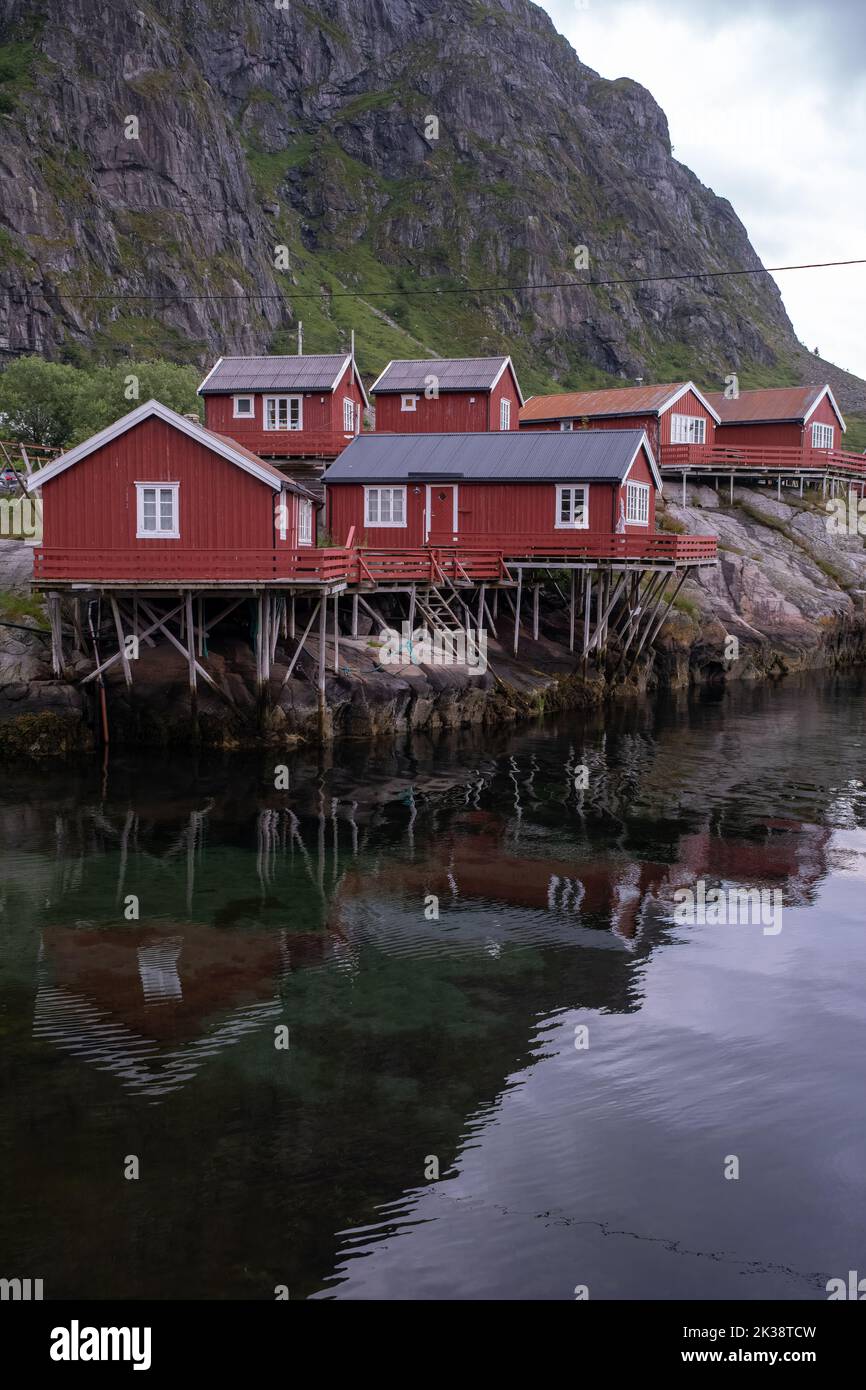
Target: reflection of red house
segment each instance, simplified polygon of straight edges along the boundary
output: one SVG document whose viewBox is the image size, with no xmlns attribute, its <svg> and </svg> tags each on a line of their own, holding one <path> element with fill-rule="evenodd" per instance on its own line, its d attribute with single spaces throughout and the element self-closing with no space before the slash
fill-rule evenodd
<svg viewBox="0 0 866 1390">
<path fill-rule="evenodd" d="M 507 903 L 515 907 L 608 921 L 611 929 L 628 942 L 636 938 L 648 900 L 672 905 L 674 890 L 704 877 L 750 887 L 779 886 L 794 900 L 811 890 L 825 872 L 829 830 L 796 822 L 767 822 L 760 827 L 765 839 L 723 839 L 705 830 L 682 838 L 676 863 L 603 860 L 596 857 L 581 859 L 534 858 L 512 853 L 503 837 L 503 823 L 496 817 L 478 811 L 454 821 L 457 831 L 429 845 L 426 857 L 410 864 L 392 863 L 374 876 L 352 869 L 342 878 L 337 902 L 392 892 L 419 902 L 430 892 L 444 901 L 455 894 L 460 898 Z M 460 823 L 476 833 L 459 833 Z"/>
<path fill-rule="evenodd" d="M 288 972 L 321 962 L 334 943 L 328 933 L 229 932 L 198 924 L 182 923 L 155 928 L 92 929 L 47 928 L 43 936 L 43 955 L 34 1018 L 34 1035 L 113 1075 L 128 1089 L 156 1100 L 185 1084 L 216 1054 L 234 1045 L 243 1036 L 286 1021 L 279 993 L 280 981 Z"/>
</svg>

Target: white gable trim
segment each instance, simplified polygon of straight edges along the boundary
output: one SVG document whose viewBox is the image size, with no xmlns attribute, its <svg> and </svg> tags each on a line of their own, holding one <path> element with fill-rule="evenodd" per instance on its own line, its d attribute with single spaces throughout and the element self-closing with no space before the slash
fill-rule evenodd
<svg viewBox="0 0 866 1390">
<path fill-rule="evenodd" d="M 624 485 L 627 479 L 642 448 L 646 450 L 651 473 L 658 493 L 662 493 L 662 481 L 646 432 L 643 432 L 642 437 L 630 461 L 628 468 L 623 476 L 621 485 Z"/>
<path fill-rule="evenodd" d="M 839 421 L 842 431 L 846 432 L 846 424 L 839 408 L 836 402 L 829 384 L 827 384 L 816 397 L 812 405 L 804 417 L 804 425 L 809 422 L 810 417 L 824 398 L 825 396 L 829 399 L 831 406 Z"/>
<path fill-rule="evenodd" d="M 717 424 L 721 424 L 721 418 L 693 382 L 689 381 L 682 386 L 667 400 L 663 404 L 656 413 L 660 415 L 679 401 L 687 392 L 691 391 Z"/>
<path fill-rule="evenodd" d="M 510 369 L 512 377 L 518 396 L 520 408 L 526 403 L 523 396 L 510 355 L 505 358 L 490 387 L 491 392 L 495 388 L 506 368 Z"/>
<path fill-rule="evenodd" d="M 227 443 L 217 438 L 208 430 L 152 399 L 32 474 L 27 481 L 28 491 L 33 491 L 145 420 L 155 416 L 267 485 L 278 493 L 285 484 L 285 480 L 256 465 L 252 459 L 236 451 Z"/>
<path fill-rule="evenodd" d="M 395 359 L 391 359 L 384 369 L 372 384 L 370 390 L 371 395 L 375 393 L 380 383 L 394 364 Z"/>
<path fill-rule="evenodd" d="M 351 363 L 352 369 L 353 379 L 358 385 L 365 406 L 369 409 L 369 402 L 355 359 L 350 353 L 343 363 L 343 364 L 331 389 L 335 391 L 346 368 L 347 364 Z"/>
<path fill-rule="evenodd" d="M 215 364 L 197 389 L 197 394 L 201 395 L 207 383 L 219 367 L 224 359 L 225 358 L 221 356 Z"/>
</svg>

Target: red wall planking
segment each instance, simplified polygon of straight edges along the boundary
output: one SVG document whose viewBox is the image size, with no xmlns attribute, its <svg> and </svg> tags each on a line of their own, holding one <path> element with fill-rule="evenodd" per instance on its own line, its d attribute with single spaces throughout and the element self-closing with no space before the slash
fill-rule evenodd
<svg viewBox="0 0 866 1390">
<path fill-rule="evenodd" d="M 837 416 L 827 397 L 824 397 L 809 419 L 805 427 L 796 422 L 725 424 L 717 428 L 715 441 L 717 445 L 738 444 L 749 447 L 786 448 L 811 448 L 812 424 L 818 422 L 834 426 L 834 448 L 844 448 L 844 436 Z"/>
<path fill-rule="evenodd" d="M 120 548 L 131 552 L 182 551 L 186 549 L 273 549 L 278 542 L 274 511 L 280 494 L 174 427 L 150 417 L 44 484 L 43 544 L 47 547 Z M 180 539 L 137 539 L 137 482 L 179 482 Z M 290 527 L 286 544 L 295 544 L 295 531 Z M 289 493 L 289 514 L 292 519 L 297 513 Z"/>
<path fill-rule="evenodd" d="M 671 443 L 671 418 L 675 413 L 704 419 L 706 423 L 706 435 L 705 442 L 708 446 L 715 443 L 715 422 L 712 416 L 693 393 L 689 391 L 660 416 L 639 414 L 614 418 L 604 417 L 589 418 L 575 417 L 576 428 L 608 429 L 635 428 L 645 429 L 653 453 L 658 463 L 660 447 Z M 559 429 L 559 419 L 549 422 L 534 421 L 522 423 L 520 429 Z"/>
<path fill-rule="evenodd" d="M 519 539 L 523 537 L 562 538 L 563 532 L 556 528 L 556 484 L 552 482 L 514 483 L 472 483 L 458 482 L 458 541 L 484 544 L 487 538 Z M 386 548 L 413 548 L 425 544 L 424 527 L 427 484 L 411 482 L 406 485 L 406 527 L 366 527 L 364 523 L 364 485 L 335 483 L 327 486 L 328 529 L 336 544 L 343 544 L 351 526 L 355 527 L 355 544 Z M 598 534 L 614 534 L 620 514 L 620 497 L 625 505 L 625 490 L 606 483 L 591 483 L 589 531 Z M 655 531 L 655 489 L 644 454 L 639 455 L 629 475 L 629 481 L 650 483 L 649 526 L 627 525 L 626 534 L 647 534 Z M 451 542 L 451 534 L 432 535 L 430 544 Z M 430 484 L 431 490 L 447 491 L 452 485 L 444 481 Z"/>
<path fill-rule="evenodd" d="M 439 396 L 428 399 L 423 392 L 408 392 L 403 394 L 417 396 L 414 411 L 402 409 L 402 394 L 387 392 L 375 396 L 375 429 L 380 432 L 417 433 L 451 433 L 499 430 L 500 402 L 504 397 L 511 401 L 510 429 L 518 429 L 520 402 L 513 375 L 507 367 L 493 391 L 442 391 Z M 435 358 L 430 363 L 430 374 L 435 375 Z"/>
<path fill-rule="evenodd" d="M 206 427 L 235 439 L 253 452 L 281 457 L 291 457 L 295 431 L 268 431 L 264 429 L 264 395 L 302 395 L 302 433 L 319 432 L 344 433 L 343 412 L 343 398 L 350 398 L 355 403 L 357 420 L 360 426 L 364 406 L 360 389 L 349 363 L 334 392 L 307 392 L 277 391 L 265 393 L 239 392 L 228 394 L 208 394 L 204 395 Z M 234 418 L 234 395 L 254 395 L 254 418 Z"/>
</svg>

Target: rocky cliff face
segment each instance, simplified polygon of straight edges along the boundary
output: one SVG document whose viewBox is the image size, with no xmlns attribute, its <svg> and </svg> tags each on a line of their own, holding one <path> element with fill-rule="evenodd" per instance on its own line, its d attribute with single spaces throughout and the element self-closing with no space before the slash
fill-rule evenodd
<svg viewBox="0 0 866 1390">
<path fill-rule="evenodd" d="M 58 356 L 155 352 L 202 363 L 218 353 L 293 349 L 297 319 L 304 319 L 309 350 L 334 350 L 356 328 L 362 368 L 374 372 L 392 355 L 512 349 L 530 389 L 624 378 L 693 376 L 713 384 L 737 369 L 744 384 L 825 377 L 825 369 L 798 346 L 776 288 L 768 278 L 668 282 L 486 295 L 450 293 L 464 286 L 619 278 L 760 264 L 734 211 L 672 157 L 665 116 L 645 89 L 630 80 L 606 81 L 582 64 L 542 10 L 524 0 L 219 0 L 115 0 L 103 7 L 87 0 L 1 0 L 0 22 L 0 357 L 35 351 Z M 836 382 L 848 407 L 863 404 L 863 384 L 848 378 Z M 574 268 L 578 247 L 586 247 L 589 269 Z"/>
</svg>

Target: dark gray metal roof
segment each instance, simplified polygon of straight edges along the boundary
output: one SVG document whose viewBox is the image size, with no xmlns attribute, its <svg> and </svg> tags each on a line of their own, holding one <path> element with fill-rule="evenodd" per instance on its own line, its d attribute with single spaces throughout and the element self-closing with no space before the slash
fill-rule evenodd
<svg viewBox="0 0 866 1390">
<path fill-rule="evenodd" d="M 242 391 L 331 391 L 348 363 L 349 353 L 329 355 L 225 357 L 219 360 L 197 390 L 199 394 L 220 393 Z"/>
<path fill-rule="evenodd" d="M 440 358 L 391 361 L 373 385 L 370 393 L 390 393 L 425 390 L 430 376 L 437 378 L 439 390 L 490 390 L 508 359 L 504 356 L 490 357 L 448 359 Z"/>
<path fill-rule="evenodd" d="M 540 480 L 621 481 L 625 476 L 645 434 L 640 428 L 611 430 L 551 431 L 516 431 L 439 434 L 363 434 L 356 437 L 326 471 L 325 482 L 396 482 L 455 479 L 526 482 Z M 653 468 L 659 488 L 661 483 L 653 460 Z"/>
</svg>

